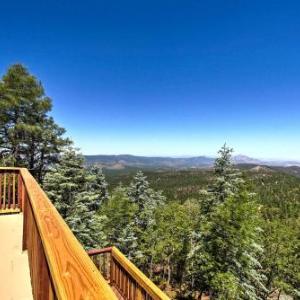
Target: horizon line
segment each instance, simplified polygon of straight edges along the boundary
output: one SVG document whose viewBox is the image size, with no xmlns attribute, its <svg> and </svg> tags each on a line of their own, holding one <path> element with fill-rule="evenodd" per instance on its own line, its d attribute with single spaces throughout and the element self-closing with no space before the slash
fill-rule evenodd
<svg viewBox="0 0 300 300">
<path fill-rule="evenodd" d="M 159 158 L 191 158 L 200 157 L 211 158 L 215 158 L 218 156 L 216 155 L 202 155 L 204 154 L 198 155 L 197 154 L 191 155 L 147 155 L 123 153 L 101 154 L 86 154 L 82 153 L 83 156 L 133 156 L 138 157 Z M 232 156 L 233 158 L 237 157 L 242 156 L 246 158 L 254 160 L 258 160 L 262 162 L 295 162 L 300 163 L 300 159 L 277 158 L 264 158 L 254 157 L 242 154 L 237 154 Z"/>
</svg>

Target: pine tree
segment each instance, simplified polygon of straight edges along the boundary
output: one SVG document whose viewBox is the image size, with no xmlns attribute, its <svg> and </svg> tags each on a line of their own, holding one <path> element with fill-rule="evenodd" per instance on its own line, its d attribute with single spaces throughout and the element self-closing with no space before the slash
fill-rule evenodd
<svg viewBox="0 0 300 300">
<path fill-rule="evenodd" d="M 89 204 L 89 209 L 92 210 L 97 211 L 103 203 L 107 202 L 109 197 L 108 189 L 108 185 L 106 181 L 105 177 L 102 171 L 102 169 L 96 166 L 92 166 L 92 167 L 88 169 L 88 187 L 89 191 L 94 191 L 97 196 L 97 198 Z"/>
<path fill-rule="evenodd" d="M 135 228 L 135 216 L 138 210 L 137 205 L 130 200 L 127 193 L 127 189 L 121 186 L 116 187 L 109 198 L 103 205 L 100 211 L 100 215 L 107 216 L 107 218 L 104 227 L 104 231 L 107 235 L 108 243 L 117 247 L 130 259 L 140 256 L 140 252 L 138 249 L 137 238 Z"/>
<path fill-rule="evenodd" d="M 299 217 L 296 219 L 290 218 L 286 219 L 282 218 L 278 219 L 277 213 L 273 206 L 272 220 L 265 220 L 262 224 L 264 230 L 263 234 L 264 238 L 264 242 L 265 252 L 262 258 L 262 263 L 264 270 L 264 274 L 267 276 L 266 285 L 269 291 L 265 296 L 265 299 L 269 299 L 272 294 L 276 293 L 283 294 L 283 293 L 295 297 L 292 299 L 300 299 L 300 221 Z"/>
<path fill-rule="evenodd" d="M 65 129 L 57 125 L 52 117 L 47 117 L 41 125 L 42 130 L 38 138 L 35 142 L 35 150 L 32 154 L 28 151 L 27 155 L 32 157 L 32 162 L 31 169 L 33 174 L 41 184 L 49 167 L 54 164 L 58 162 L 59 156 L 65 147 L 72 144 L 71 140 L 63 138 L 64 132 L 65 134 Z"/>
<path fill-rule="evenodd" d="M 89 231 L 90 242 L 85 242 L 88 248 L 100 248 L 107 244 L 107 239 L 104 233 L 104 224 L 106 219 L 105 215 L 101 216 L 99 213 L 100 208 L 104 203 L 108 201 L 109 194 L 108 193 L 108 185 L 106 181 L 105 177 L 101 169 L 97 167 L 93 167 L 88 170 L 87 169 L 86 184 L 85 190 L 82 200 L 87 208 L 88 212 L 84 221 Z M 81 198 L 81 195 L 78 196 Z"/>
<path fill-rule="evenodd" d="M 151 258 L 149 254 L 150 248 L 152 245 L 152 243 L 148 236 L 152 234 L 152 230 L 155 223 L 155 212 L 158 207 L 165 203 L 165 198 L 160 192 L 154 191 L 151 187 L 150 189 L 149 183 L 143 173 L 140 170 L 135 176 L 128 189 L 128 195 L 131 202 L 135 204 L 137 208 L 137 211 L 135 216 L 134 221 L 131 227 L 132 232 L 130 234 L 136 238 L 138 251 L 134 253 L 132 252 L 133 261 L 141 268 L 146 271 L 151 263 Z"/>
<path fill-rule="evenodd" d="M 63 152 L 60 158 L 58 163 L 52 167 L 46 175 L 44 181 L 43 187 L 63 218 L 65 218 L 70 214 L 70 210 L 74 207 L 74 203 L 77 195 L 84 191 L 86 180 L 85 176 L 86 172 L 83 166 L 84 158 L 74 149 L 70 147 Z"/>
<path fill-rule="evenodd" d="M 89 203 L 96 195 L 92 192 L 88 191 L 84 191 L 75 195 L 74 206 L 70 207 L 68 215 L 65 220 L 79 241 L 83 244 L 86 249 L 101 248 L 105 246 L 107 242 L 106 236 L 104 233 L 104 223 L 106 220 L 106 216 L 101 216 L 93 210 L 89 210 L 89 206 L 85 203 Z"/>
<path fill-rule="evenodd" d="M 128 195 L 132 202 L 136 204 L 138 208 L 138 212 L 137 213 L 135 222 L 140 231 L 144 231 L 147 227 L 152 225 L 154 222 L 154 212 L 157 207 L 165 202 L 165 197 L 161 193 L 154 190 L 150 188 L 149 183 L 143 173 L 140 170 L 135 176 L 128 189 Z"/>
<path fill-rule="evenodd" d="M 201 190 L 202 197 L 201 206 L 201 213 L 205 215 L 210 213 L 213 209 L 224 202 L 228 196 L 231 196 L 236 194 L 241 186 L 244 184 L 244 180 L 241 177 L 241 173 L 236 169 L 234 167 L 231 160 L 233 150 L 234 149 L 227 147 L 225 143 L 219 151 L 219 157 L 215 159 L 214 172 L 214 181 L 208 190 Z"/>
<path fill-rule="evenodd" d="M 47 97 L 41 84 L 35 77 L 30 74 L 24 66 L 17 64 L 10 67 L 0 82 L 0 160 L 15 166 L 27 167 L 38 180 L 41 182 L 49 165 L 56 162 L 59 154 L 64 146 L 70 144 L 69 140 L 63 137 L 65 130 L 57 125 L 54 121 L 48 114 L 51 110 L 52 106 L 51 99 Z"/>
<path fill-rule="evenodd" d="M 200 204 L 201 217 L 198 231 L 194 233 L 194 242 L 189 255 L 189 261 L 190 283 L 197 289 L 202 292 L 209 291 L 211 299 L 247 299 L 252 300 L 261 298 L 262 293 L 266 290 L 264 286 L 264 278 L 259 260 L 262 251 L 259 241 L 260 230 L 259 226 L 259 211 L 253 195 L 248 192 L 245 184 L 240 175 L 234 168 L 231 161 L 231 156 L 232 150 L 224 146 L 220 151 L 220 157 L 216 160 L 214 172 L 215 173 L 214 182 L 211 188 L 206 192 L 206 197 Z"/>
<path fill-rule="evenodd" d="M 135 229 L 135 225 L 134 221 L 129 222 L 131 223 L 125 224 L 123 228 L 121 228 L 120 233 L 117 240 L 117 244 L 120 250 L 126 255 L 129 260 L 138 260 L 143 258 L 143 254 L 141 250 L 140 249 L 138 242 L 138 238 L 136 235 Z"/>
<path fill-rule="evenodd" d="M 101 190 L 98 185 L 99 181 L 96 175 L 92 176 L 83 166 L 84 158 L 75 150 L 68 147 L 61 157 L 58 163 L 47 172 L 44 182 L 44 188 L 50 198 L 60 213 L 76 236 L 86 249 L 102 247 L 106 242 L 106 238 L 103 232 L 103 225 L 105 217 L 98 214 L 99 207 L 101 203 L 102 197 Z"/>
<path fill-rule="evenodd" d="M 160 281 L 165 283 L 168 287 L 171 285 L 175 288 L 177 288 L 176 283 L 180 283 L 178 287 L 181 291 L 183 287 L 183 279 L 189 242 L 189 232 L 194 223 L 194 214 L 198 213 L 197 206 L 191 201 L 186 202 L 188 203 L 182 204 L 174 202 L 166 204 L 156 211 L 155 219 L 156 219 L 155 225 L 148 229 L 150 231 L 146 233 L 146 244 L 148 248 L 146 253 L 149 258 L 150 263 L 148 272 L 151 277 L 154 266 L 163 266 L 163 271 L 158 274 Z"/>
</svg>

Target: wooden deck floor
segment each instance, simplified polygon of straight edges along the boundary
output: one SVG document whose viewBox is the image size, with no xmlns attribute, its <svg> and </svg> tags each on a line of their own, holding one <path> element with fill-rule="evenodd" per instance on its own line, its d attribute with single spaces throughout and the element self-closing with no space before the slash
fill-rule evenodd
<svg viewBox="0 0 300 300">
<path fill-rule="evenodd" d="M 22 242 L 23 220 L 23 214 L 11 214 L 7 215 L 0 215 L 0 300 L 33 300 L 30 278 L 29 267 L 27 252 L 22 252 Z"/>
</svg>

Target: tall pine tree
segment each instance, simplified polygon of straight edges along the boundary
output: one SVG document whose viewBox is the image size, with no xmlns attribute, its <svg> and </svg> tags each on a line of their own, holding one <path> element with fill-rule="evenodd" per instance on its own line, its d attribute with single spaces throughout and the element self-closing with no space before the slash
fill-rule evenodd
<svg viewBox="0 0 300 300">
<path fill-rule="evenodd" d="M 101 208 L 101 215 L 107 216 L 107 218 L 104 227 L 105 232 L 107 236 L 108 242 L 110 245 L 114 245 L 120 249 L 129 259 L 133 259 L 141 254 L 138 248 L 137 238 L 135 228 L 135 216 L 138 210 L 137 205 L 130 200 L 127 193 L 127 189 L 122 186 L 118 186 L 113 190 L 109 199 L 105 202 Z"/>
<path fill-rule="evenodd" d="M 97 171 L 88 172 L 83 166 L 84 158 L 75 150 L 69 147 L 60 158 L 59 163 L 52 167 L 46 175 L 44 182 L 44 188 L 50 198 L 60 213 L 76 236 L 87 249 L 101 247 L 106 244 L 106 238 L 103 232 L 103 224 L 106 217 L 98 215 L 98 211 L 103 200 L 103 195 L 107 195 L 107 186 L 102 174 Z"/>
<path fill-rule="evenodd" d="M 216 160 L 214 170 L 214 181 L 210 189 L 208 190 L 200 203 L 201 218 L 198 227 L 198 231 L 194 232 L 194 241 L 192 245 L 189 257 L 189 263 L 190 281 L 192 289 L 196 289 L 202 292 L 209 292 L 211 299 L 245 299 L 254 300 L 261 299 L 262 293 L 266 290 L 264 286 L 264 278 L 259 260 L 262 250 L 260 245 L 259 210 L 254 198 L 252 194 L 248 192 L 245 184 L 239 173 L 234 168 L 231 161 L 231 156 L 232 150 L 224 145 L 219 152 L 220 156 Z"/>
<path fill-rule="evenodd" d="M 0 161 L 9 165 L 27 167 L 37 179 L 41 182 L 48 166 L 57 161 L 58 155 L 64 146 L 70 144 L 69 140 L 63 137 L 65 130 L 57 125 L 54 121 L 48 114 L 51 110 L 52 106 L 51 99 L 45 95 L 44 89 L 41 83 L 32 75 L 28 71 L 24 66 L 17 64 L 11 66 L 0 82 Z"/>
<path fill-rule="evenodd" d="M 157 207 L 165 202 L 165 197 L 159 192 L 155 191 L 150 187 L 146 177 L 140 170 L 135 176 L 128 189 L 128 195 L 132 202 L 136 204 L 138 208 L 138 210 L 135 221 L 136 225 L 140 231 L 143 231 L 154 222 L 154 212 Z"/>
<path fill-rule="evenodd" d="M 151 265 L 151 255 L 148 254 L 151 252 L 150 248 L 152 244 L 151 240 L 148 235 L 152 235 L 153 227 L 155 224 L 155 213 L 157 208 L 162 205 L 165 201 L 165 197 L 161 193 L 150 188 L 149 183 L 143 173 L 140 170 L 135 176 L 128 189 L 128 196 L 132 203 L 136 205 L 137 210 L 131 229 L 130 235 L 135 237 L 137 242 L 138 250 L 134 255 L 134 262 L 145 271 L 149 269 L 149 265 Z M 151 245 L 148 245 L 150 241 Z"/>
<path fill-rule="evenodd" d="M 89 177 L 88 180 L 88 187 L 87 187 L 89 191 L 94 191 L 97 196 L 97 197 L 96 201 L 91 201 L 93 202 L 89 204 L 89 209 L 92 210 L 97 211 L 103 203 L 107 202 L 109 197 L 108 189 L 108 185 L 106 181 L 105 177 L 102 171 L 102 169 L 96 166 L 91 166 L 87 171 Z"/>
</svg>

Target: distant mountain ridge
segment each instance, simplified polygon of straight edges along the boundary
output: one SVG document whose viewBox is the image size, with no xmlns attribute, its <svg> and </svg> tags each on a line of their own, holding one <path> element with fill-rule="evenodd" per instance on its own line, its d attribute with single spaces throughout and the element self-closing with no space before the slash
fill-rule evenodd
<svg viewBox="0 0 300 300">
<path fill-rule="evenodd" d="M 85 155 L 86 164 L 89 165 L 96 164 L 101 166 L 105 168 L 120 169 L 126 167 L 156 168 L 172 168 L 176 169 L 191 168 L 208 168 L 213 166 L 215 158 L 206 156 L 184 157 L 158 157 L 138 156 L 125 154 L 123 155 Z M 293 166 L 300 167 L 300 162 L 296 161 L 264 161 L 253 158 L 243 155 L 237 155 L 233 157 L 233 162 L 236 164 L 241 164 L 264 165 L 278 167 L 289 167 Z"/>
<path fill-rule="evenodd" d="M 121 165 L 129 167 L 137 167 L 160 168 L 181 168 L 204 167 L 208 167 L 212 166 L 214 162 L 214 158 L 207 157 L 203 156 L 195 157 L 182 158 L 166 157 L 148 157 L 144 156 L 124 155 L 86 155 L 85 158 L 87 164 L 97 164 L 108 167 L 112 167 L 117 165 Z"/>
</svg>

